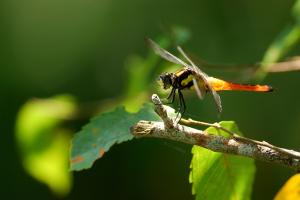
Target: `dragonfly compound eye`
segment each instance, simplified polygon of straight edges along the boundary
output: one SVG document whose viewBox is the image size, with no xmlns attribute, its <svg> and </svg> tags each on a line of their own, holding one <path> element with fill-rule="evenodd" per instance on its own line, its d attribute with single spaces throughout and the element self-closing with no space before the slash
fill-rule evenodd
<svg viewBox="0 0 300 200">
<path fill-rule="evenodd" d="M 160 75 L 159 78 L 161 84 L 163 88 L 163 89 L 167 89 L 171 87 L 172 85 L 172 75 L 169 73 L 164 73 Z"/>
</svg>

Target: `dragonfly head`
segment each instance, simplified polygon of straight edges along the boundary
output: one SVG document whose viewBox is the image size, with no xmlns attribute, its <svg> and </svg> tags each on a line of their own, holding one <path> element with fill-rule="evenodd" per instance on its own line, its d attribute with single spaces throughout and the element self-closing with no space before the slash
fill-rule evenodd
<svg viewBox="0 0 300 200">
<path fill-rule="evenodd" d="M 164 89 L 169 89 L 173 84 L 174 74 L 172 73 L 164 73 L 159 76 L 159 80 L 158 80 L 160 84 L 163 88 Z"/>
</svg>

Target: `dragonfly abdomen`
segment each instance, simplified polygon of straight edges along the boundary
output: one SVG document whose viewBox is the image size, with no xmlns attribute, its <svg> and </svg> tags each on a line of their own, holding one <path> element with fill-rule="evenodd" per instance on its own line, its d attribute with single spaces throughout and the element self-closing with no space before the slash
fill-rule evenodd
<svg viewBox="0 0 300 200">
<path fill-rule="evenodd" d="M 230 90 L 242 91 L 261 92 L 269 92 L 273 91 L 273 88 L 271 86 L 265 85 L 257 85 L 243 84 L 239 84 L 227 82 L 220 79 L 212 78 L 214 77 L 209 77 L 209 79 L 208 79 L 212 87 L 215 91 Z"/>
<path fill-rule="evenodd" d="M 228 83 L 226 87 L 222 90 L 236 90 L 245 91 L 262 92 L 269 92 L 273 91 L 273 88 L 271 86 L 265 85 L 254 85 L 240 84 Z"/>
</svg>

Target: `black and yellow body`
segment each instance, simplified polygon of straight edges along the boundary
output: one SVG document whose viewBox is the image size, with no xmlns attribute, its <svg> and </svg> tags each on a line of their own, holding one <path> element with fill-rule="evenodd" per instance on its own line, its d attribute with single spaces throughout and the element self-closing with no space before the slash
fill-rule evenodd
<svg viewBox="0 0 300 200">
<path fill-rule="evenodd" d="M 181 90 L 186 89 L 192 89 L 193 87 L 193 79 L 194 77 L 193 72 L 194 71 L 188 68 L 183 68 L 174 73 L 164 73 L 160 75 L 161 84 L 164 89 L 167 89 L 171 87 L 175 89 Z"/>
<path fill-rule="evenodd" d="M 183 68 L 179 70 L 174 73 L 164 73 L 160 75 L 160 79 L 163 89 L 167 89 L 171 88 L 171 92 L 167 98 L 171 99 L 171 103 L 173 103 L 176 96 L 176 92 L 178 93 L 179 101 L 179 113 L 184 114 L 186 107 L 182 92 L 182 90 L 189 89 L 194 89 L 201 100 L 207 92 L 211 93 L 213 97 L 220 114 L 222 111 L 221 100 L 219 95 L 217 93 L 218 91 L 231 90 L 247 91 L 256 92 L 269 92 L 273 90 L 271 86 L 265 85 L 256 85 L 238 84 L 232 83 L 219 79 L 209 76 L 200 70 L 194 63 L 185 53 L 178 45 L 177 49 L 189 64 L 180 59 L 169 52 L 162 48 L 156 43 L 150 39 L 146 37 L 146 43 L 152 48 L 155 53 L 163 58 L 168 61 L 178 65 L 183 66 Z"/>
<path fill-rule="evenodd" d="M 180 112 L 182 116 L 183 115 L 186 109 L 185 101 L 182 93 L 181 90 L 188 89 L 193 89 L 194 85 L 193 81 L 194 77 L 194 72 L 192 69 L 188 68 L 183 68 L 173 73 L 164 73 L 160 75 L 160 77 L 161 83 L 164 89 L 169 89 L 171 86 L 171 91 L 167 99 L 171 99 L 171 103 L 173 103 L 175 99 L 176 94 L 176 90 L 177 91 L 179 99 L 179 114 Z"/>
<path fill-rule="evenodd" d="M 187 68 L 183 68 L 174 73 L 174 74 L 176 78 L 175 82 L 177 85 L 178 89 L 182 90 L 183 89 L 192 89 L 193 85 L 193 71 L 191 69 Z"/>
<path fill-rule="evenodd" d="M 162 83 L 164 89 L 172 88 L 171 92 L 167 98 L 171 99 L 171 103 L 173 103 L 176 95 L 176 91 L 178 92 L 180 108 L 179 107 L 179 112 L 183 115 L 186 109 L 186 107 L 182 92 L 182 90 L 195 90 L 195 83 L 196 83 L 199 90 L 201 90 L 203 97 L 209 90 L 208 85 L 201 79 L 196 77 L 200 75 L 197 72 L 190 68 L 183 68 L 173 73 L 164 73 L 160 75 L 160 79 Z M 244 91 L 259 92 L 270 92 L 274 89 L 267 85 L 256 85 L 240 84 L 232 83 L 219 79 L 212 77 L 206 76 L 206 80 L 210 85 L 211 89 L 215 91 L 234 90 Z M 193 80 L 197 80 L 196 82 Z"/>
</svg>

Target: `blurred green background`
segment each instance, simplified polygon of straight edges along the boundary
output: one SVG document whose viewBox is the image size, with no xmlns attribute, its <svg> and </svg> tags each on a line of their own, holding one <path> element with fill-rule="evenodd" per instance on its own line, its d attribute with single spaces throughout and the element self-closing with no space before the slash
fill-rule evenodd
<svg viewBox="0 0 300 200">
<path fill-rule="evenodd" d="M 125 87 L 127 79 L 125 64 L 130 56 L 134 54 L 146 57 L 148 50 L 144 42 L 144 37 L 149 36 L 154 39 L 161 35 L 168 36 L 168 29 L 177 26 L 186 28 L 191 34 L 190 39 L 182 46 L 194 54 L 215 63 L 254 63 L 261 60 L 266 50 L 278 35 L 292 20 L 291 9 L 295 1 L 287 0 L 243 1 L 235 0 L 227 1 L 193 0 L 189 1 L 169 0 L 162 1 L 130 0 L 121 1 L 111 0 L 30 0 L 26 1 L 2 0 L 0 4 L 0 79 L 1 155 L 1 196 L 10 199 L 28 198 L 33 199 L 58 199 L 45 185 L 38 182 L 26 173 L 22 166 L 21 157 L 15 138 L 15 122 L 18 111 L 25 102 L 33 97 L 45 98 L 58 94 L 66 93 L 74 95 L 78 102 L 96 102 L 119 97 Z M 74 173 L 73 188 L 63 199 L 193 199 L 188 181 L 189 167 L 191 156 L 191 146 L 152 139 L 140 139 L 119 145 L 114 147 L 89 170 Z M 193 95 L 187 100 L 188 108 L 187 113 L 204 121 L 235 120 L 244 134 L 249 137 L 270 142 L 283 147 L 300 150 L 299 139 L 300 118 L 299 101 L 299 72 L 269 74 L 263 82 L 274 86 L 275 92 L 271 94 L 258 94 L 239 92 L 225 92 L 221 94 L 224 110 L 221 119 L 217 117 L 215 109 L 210 97 L 201 102 Z M 271 199 L 293 172 L 283 167 L 257 162 L 257 170 L 252 199 Z M 238 79 L 237 74 L 205 69 L 209 74 L 230 80 Z M 78 131 L 87 119 L 72 125 L 74 131 Z M 296 47 L 288 55 L 299 55 L 300 49 Z"/>
</svg>

